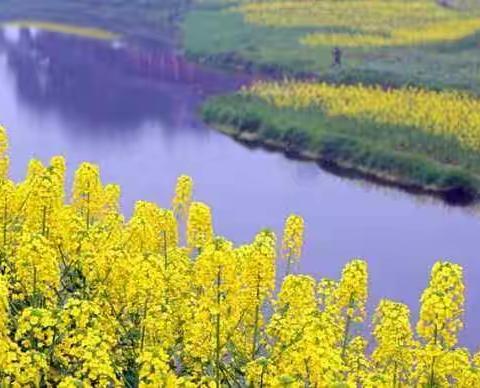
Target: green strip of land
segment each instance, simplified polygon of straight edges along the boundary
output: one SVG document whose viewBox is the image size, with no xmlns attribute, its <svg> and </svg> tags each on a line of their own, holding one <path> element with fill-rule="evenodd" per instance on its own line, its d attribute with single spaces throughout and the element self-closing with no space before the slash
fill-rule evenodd
<svg viewBox="0 0 480 388">
<path fill-rule="evenodd" d="M 300 43 L 301 38 L 311 33 L 324 31 L 324 28 L 309 26 L 281 27 L 267 26 L 248 23 L 241 13 L 230 11 L 242 1 L 212 0 L 204 0 L 195 3 L 193 8 L 187 14 L 183 23 L 184 45 L 187 55 L 198 61 L 228 68 L 241 68 L 275 76 L 296 76 L 309 77 L 336 83 L 348 83 L 379 84 L 392 86 L 411 85 L 419 85 L 435 89 L 468 89 L 480 94 L 480 56 L 477 51 L 480 44 L 480 33 L 473 34 L 457 41 L 413 46 L 379 47 L 347 47 L 343 49 L 343 59 L 341 68 L 332 68 L 332 46 L 307 46 Z M 451 9 L 452 13 L 462 12 L 466 18 L 474 11 Z"/>
<path fill-rule="evenodd" d="M 330 117 L 318 110 L 297 110 L 276 108 L 257 98 L 240 94 L 216 97 L 209 100 L 202 109 L 202 115 L 205 121 L 213 125 L 227 134 L 243 142 L 261 145 L 279 150 L 295 158 L 325 162 L 383 182 L 410 189 L 416 189 L 442 195 L 449 199 L 472 200 L 480 194 L 480 153 L 465 148 L 453 138 L 435 135 L 407 127 L 382 125 L 369 121 L 364 121 L 343 117 Z"/>
</svg>

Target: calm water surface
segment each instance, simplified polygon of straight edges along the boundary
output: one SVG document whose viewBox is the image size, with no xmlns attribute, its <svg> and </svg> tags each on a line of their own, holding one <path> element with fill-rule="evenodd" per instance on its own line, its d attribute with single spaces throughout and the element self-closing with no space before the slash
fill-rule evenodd
<svg viewBox="0 0 480 388">
<path fill-rule="evenodd" d="M 360 257 L 369 260 L 372 308 L 382 296 L 402 301 L 417 309 L 420 295 L 427 282 L 431 266 L 436 260 L 444 258 L 462 264 L 465 270 L 467 293 L 466 327 L 461 342 L 473 348 L 480 342 L 480 220 L 474 208 L 449 207 L 435 199 L 420 197 L 327 173 L 314 164 L 292 161 L 279 154 L 249 149 L 201 124 L 195 116 L 199 103 L 206 95 L 232 90 L 248 80 L 244 77 L 205 69 L 190 64 L 170 50 L 117 43 L 105 43 L 42 32 L 8 28 L 0 34 L 0 121 L 8 128 L 11 141 L 12 173 L 15 179 L 22 179 L 29 159 L 34 156 L 46 161 L 55 153 L 67 156 L 71 173 L 78 163 L 85 160 L 100 164 L 105 182 L 119 183 L 123 189 L 122 206 L 128 214 L 137 199 L 153 201 L 168 207 L 177 176 L 186 172 L 195 179 L 196 198 L 212 205 L 216 232 L 229 237 L 239 243 L 249 241 L 260 228 L 270 227 L 280 232 L 285 217 L 293 212 L 303 215 L 306 222 L 306 244 L 300 270 L 316 276 L 338 277 L 343 265 L 351 258 Z"/>
</svg>

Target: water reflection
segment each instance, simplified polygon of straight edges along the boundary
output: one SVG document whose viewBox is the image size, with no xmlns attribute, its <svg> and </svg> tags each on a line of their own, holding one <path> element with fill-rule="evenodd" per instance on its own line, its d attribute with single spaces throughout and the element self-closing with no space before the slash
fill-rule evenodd
<svg viewBox="0 0 480 388">
<path fill-rule="evenodd" d="M 428 280 L 429 269 L 437 259 L 449 259 L 464 265 L 467 288 L 466 325 L 461 342 L 471 346 L 480 344 L 480 264 L 478 254 L 479 221 L 468 208 L 448 207 L 438 200 L 410 195 L 396 190 L 337 176 L 320 169 L 316 164 L 291 161 L 279 154 L 247 148 L 197 122 L 195 110 L 204 95 L 232 90 L 246 80 L 242 77 L 205 69 L 188 63 L 171 48 L 133 47 L 124 43 L 110 44 L 30 30 L 6 30 L 0 36 L 0 121 L 8 128 L 11 141 L 12 174 L 15 179 L 23 178 L 28 160 L 34 156 L 46 161 L 54 154 L 67 155 L 71 174 L 78 162 L 86 160 L 100 164 L 105 181 L 122 185 L 122 207 L 128 215 L 135 200 L 144 199 L 168 206 L 177 175 L 189 173 L 196 183 L 196 198 L 212 205 L 217 233 L 228 236 L 240 243 L 248 241 L 262 228 L 270 227 L 280 233 L 285 216 L 293 212 L 304 215 L 306 223 L 306 242 L 300 270 L 315 276 L 339 277 L 343 265 L 354 256 L 368 259 L 371 280 L 370 295 L 371 308 L 383 297 L 403 301 L 417 311 L 419 297 Z"/>
<path fill-rule="evenodd" d="M 117 43 L 108 43 L 45 32 L 39 32 L 33 29 L 19 29 L 9 26 L 0 36 L 0 48 L 7 58 L 8 68 L 16 83 L 17 91 L 22 103 L 39 112 L 52 111 L 58 112 L 64 120 L 74 123 L 75 136 L 86 132 L 93 132 L 97 136 L 110 137 L 112 131 L 133 132 L 149 121 L 160 121 L 170 128 L 190 128 L 195 119 L 192 113 L 203 95 L 238 86 L 244 80 L 228 76 L 224 73 L 200 68 L 191 64 L 172 50 L 133 47 Z"/>
</svg>

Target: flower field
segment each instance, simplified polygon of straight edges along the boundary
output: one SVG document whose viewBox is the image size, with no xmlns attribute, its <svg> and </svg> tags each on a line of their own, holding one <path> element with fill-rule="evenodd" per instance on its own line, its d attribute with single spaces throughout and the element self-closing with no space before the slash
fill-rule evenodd
<svg viewBox="0 0 480 388">
<path fill-rule="evenodd" d="M 414 331 L 407 305 L 383 299 L 373 313 L 371 334 L 364 335 L 370 319 L 366 309 L 368 293 L 368 270 L 366 261 L 355 259 L 345 266 L 339 279 L 315 279 L 295 272 L 301 256 L 305 224 L 298 215 L 288 216 L 280 242 L 270 230 L 261 230 L 249 244 L 238 246 L 214 233 L 210 207 L 193 199 L 193 182 L 189 176 L 180 176 L 169 208 L 163 209 L 152 203 L 138 201 L 131 219 L 126 220 L 121 214 L 118 203 L 120 190 L 116 185 L 102 184 L 98 167 L 85 162 L 76 170 L 70 199 L 65 194 L 65 159 L 54 156 L 47 167 L 37 160 L 31 160 L 25 180 L 17 184 L 8 178 L 8 142 L 5 131 L 0 130 L 0 231 L 0 379 L 2 386 L 65 387 L 207 387 L 250 386 L 254 387 L 357 386 L 371 387 L 444 386 L 453 383 L 461 388 L 480 385 L 480 356 L 457 346 L 457 336 L 462 328 L 464 289 L 462 267 L 442 260 L 434 266 L 422 298 L 419 318 Z"/>
<path fill-rule="evenodd" d="M 323 1 L 304 0 L 298 1 L 277 0 L 257 1 L 202 0 L 195 3 L 193 11 L 188 14 L 184 23 L 185 47 L 190 56 L 199 60 L 234 68 L 240 66 L 277 75 L 308 75 L 335 82 L 358 82 L 394 85 L 413 84 L 439 88 L 447 87 L 472 90 L 478 93 L 478 45 L 480 26 L 480 10 L 477 3 L 469 0 L 450 0 L 428 1 L 424 0 L 394 1 L 375 0 Z M 332 67 L 332 47 L 340 47 L 343 54 L 341 68 Z"/>
<path fill-rule="evenodd" d="M 292 108 L 296 110 L 309 109 L 318 109 L 330 116 L 341 116 L 359 119 L 370 120 L 379 124 L 408 126 L 436 134 L 449 136 L 455 138 L 465 147 L 480 151 L 480 101 L 472 95 L 454 91 L 437 92 L 413 88 L 390 89 L 386 90 L 380 87 L 367 87 L 360 85 L 349 86 L 344 85 L 336 86 L 323 83 L 297 82 L 287 82 L 281 83 L 258 82 L 243 92 L 247 95 L 257 96 L 269 103 L 279 108 Z"/>
<path fill-rule="evenodd" d="M 230 11 L 244 14 L 246 22 L 273 27 L 300 28 L 319 28 L 323 31 L 310 33 L 300 39 L 301 43 L 311 46 L 320 45 L 350 47 L 367 46 L 398 46 L 434 43 L 459 40 L 473 34 L 480 29 L 480 17 L 477 12 L 463 12 L 443 7 L 433 1 L 377 1 L 365 0 L 343 1 L 274 1 L 262 2 L 246 2 Z"/>
</svg>

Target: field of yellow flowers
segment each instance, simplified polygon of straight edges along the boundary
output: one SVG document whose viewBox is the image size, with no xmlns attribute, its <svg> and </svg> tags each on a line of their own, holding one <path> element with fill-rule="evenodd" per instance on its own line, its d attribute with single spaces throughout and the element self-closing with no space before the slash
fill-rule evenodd
<svg viewBox="0 0 480 388">
<path fill-rule="evenodd" d="M 47 167 L 37 160 L 31 160 L 25 180 L 16 184 L 8 176 L 8 139 L 2 127 L 0 137 L 0 386 L 26 387 L 227 387 L 236 386 L 269 387 L 361 386 L 365 387 L 444 386 L 474 387 L 480 385 L 480 356 L 457 346 L 457 336 L 462 328 L 464 289 L 462 267 L 449 262 L 437 262 L 423 295 L 416 331 L 412 327 L 407 305 L 383 299 L 373 314 L 371 338 L 363 336 L 367 322 L 368 271 L 366 262 L 357 258 L 346 265 L 339 279 L 315 279 L 295 272 L 302 253 L 304 222 L 299 215 L 288 216 L 281 241 L 269 230 L 260 231 L 251 243 L 239 247 L 214 233 L 210 207 L 193 199 L 193 181 L 188 175 L 179 177 L 170 208 L 163 209 L 152 203 L 138 201 L 131 219 L 125 220 L 119 208 L 120 187 L 102 184 L 98 166 L 82 163 L 75 174 L 71 196 L 67 200 L 65 192 L 66 163 L 62 156 L 53 157 Z M 279 260 L 287 271 L 278 274 Z"/>
<path fill-rule="evenodd" d="M 434 1 L 416 0 L 401 1 L 369 0 L 333 1 L 314 1 L 310 0 L 294 1 L 273 0 L 264 2 L 245 2 L 229 11 L 243 14 L 247 22 L 255 24 L 273 27 L 297 28 L 314 27 L 323 29 L 324 31 L 311 33 L 301 38 L 301 43 L 312 46 L 320 45 L 349 47 L 368 46 L 398 46 L 424 44 L 458 40 L 473 34 L 480 29 L 480 14 L 476 12 L 463 12 L 444 7 Z"/>
<path fill-rule="evenodd" d="M 447 91 L 439 92 L 410 87 L 395 89 L 386 89 L 379 86 L 367 87 L 360 85 L 342 85 L 338 86 L 320 83 L 287 81 L 282 83 L 272 82 L 257 82 L 242 92 L 246 95 L 257 96 L 276 107 L 298 110 L 317 109 L 329 116 L 340 116 L 371 121 L 387 125 L 406 126 L 457 139 L 464 146 L 480 152 L 480 100 L 470 94 L 454 91 Z"/>
<path fill-rule="evenodd" d="M 199 60 L 236 68 L 240 66 L 277 75 L 313 75 L 325 80 L 402 85 L 414 83 L 438 87 L 449 87 L 469 89 L 479 92 L 478 77 L 478 44 L 480 28 L 480 10 L 477 3 L 469 0 L 416 0 L 398 1 L 376 0 L 321 1 L 307 0 L 294 1 L 282 0 L 251 1 L 237 0 L 198 0 L 186 16 L 182 27 L 185 39 L 184 44 L 188 55 Z M 333 47 L 341 47 L 343 55 L 343 65 L 341 69 L 331 68 Z"/>
</svg>

